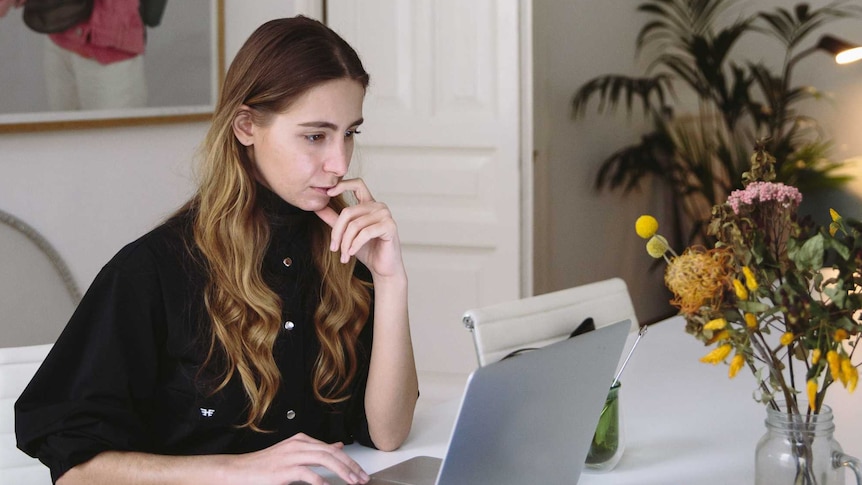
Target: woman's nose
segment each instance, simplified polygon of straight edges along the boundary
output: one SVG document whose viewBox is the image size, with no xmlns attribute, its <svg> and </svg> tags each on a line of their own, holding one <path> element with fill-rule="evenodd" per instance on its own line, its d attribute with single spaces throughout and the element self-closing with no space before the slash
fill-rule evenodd
<svg viewBox="0 0 862 485">
<path fill-rule="evenodd" d="M 346 175 L 352 154 L 345 139 L 341 141 L 333 144 L 331 150 L 327 153 L 327 157 L 324 166 L 324 170 L 332 173 L 340 177 Z"/>
</svg>

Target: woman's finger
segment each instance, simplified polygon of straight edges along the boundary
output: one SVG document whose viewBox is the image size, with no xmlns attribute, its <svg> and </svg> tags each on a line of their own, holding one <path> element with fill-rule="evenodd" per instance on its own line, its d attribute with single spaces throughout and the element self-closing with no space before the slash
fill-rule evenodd
<svg viewBox="0 0 862 485">
<path fill-rule="evenodd" d="M 327 191 L 327 195 L 334 197 L 348 191 L 353 193 L 359 203 L 369 202 L 373 202 L 374 199 L 367 186 L 362 179 L 358 178 L 348 179 L 343 180 Z"/>
</svg>

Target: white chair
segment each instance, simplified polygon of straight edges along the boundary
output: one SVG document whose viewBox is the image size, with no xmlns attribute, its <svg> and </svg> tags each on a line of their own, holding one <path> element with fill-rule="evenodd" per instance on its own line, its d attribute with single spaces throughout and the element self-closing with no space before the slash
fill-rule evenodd
<svg viewBox="0 0 862 485">
<path fill-rule="evenodd" d="M 17 449 L 14 428 L 14 416 L 13 405 L 32 377 L 51 348 L 52 343 L 32 346 L 0 348 L 0 483 L 12 485 L 51 485 L 50 471 L 41 463 Z"/>
<path fill-rule="evenodd" d="M 463 317 L 463 324 L 471 330 L 480 367 L 498 361 L 514 351 L 525 348 L 538 348 L 567 338 L 586 318 L 592 318 L 596 328 L 626 319 L 632 322 L 631 331 L 636 331 L 638 325 L 633 305 L 624 281 L 618 277 L 607 280 L 467 311 Z"/>
<path fill-rule="evenodd" d="M 66 265 L 53 246 L 32 227 L 17 217 L 0 210 L 0 313 L 0 401 L 0 484 L 29 485 L 51 485 L 50 473 L 46 467 L 17 449 L 14 428 L 14 404 L 44 359 L 80 299 L 80 294 Z"/>
</svg>

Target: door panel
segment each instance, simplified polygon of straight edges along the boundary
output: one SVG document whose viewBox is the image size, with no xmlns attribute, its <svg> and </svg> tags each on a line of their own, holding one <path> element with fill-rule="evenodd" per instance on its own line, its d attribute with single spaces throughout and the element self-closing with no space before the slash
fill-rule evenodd
<svg viewBox="0 0 862 485">
<path fill-rule="evenodd" d="M 477 366 L 470 335 L 459 320 L 465 310 L 519 297 L 521 288 L 519 151 L 520 147 L 518 0 L 413 0 L 328 0 L 327 22 L 356 48 L 372 78 L 364 108 L 365 123 L 358 141 L 352 171 L 366 180 L 376 198 L 389 204 L 399 226 L 410 283 L 411 325 L 419 370 L 467 372 Z"/>
</svg>

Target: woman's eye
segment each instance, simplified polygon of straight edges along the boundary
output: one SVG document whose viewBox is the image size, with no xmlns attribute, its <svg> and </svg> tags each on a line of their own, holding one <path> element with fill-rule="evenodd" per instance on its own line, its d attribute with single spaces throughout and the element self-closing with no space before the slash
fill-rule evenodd
<svg viewBox="0 0 862 485">
<path fill-rule="evenodd" d="M 323 139 L 325 135 L 321 134 L 312 134 L 310 135 L 305 135 L 305 137 L 309 142 L 314 143 L 319 141 Z"/>
<path fill-rule="evenodd" d="M 348 138 L 352 138 L 354 135 L 361 134 L 361 133 L 362 132 L 357 129 L 353 129 L 355 130 L 349 130 L 345 132 L 345 137 Z"/>
</svg>

